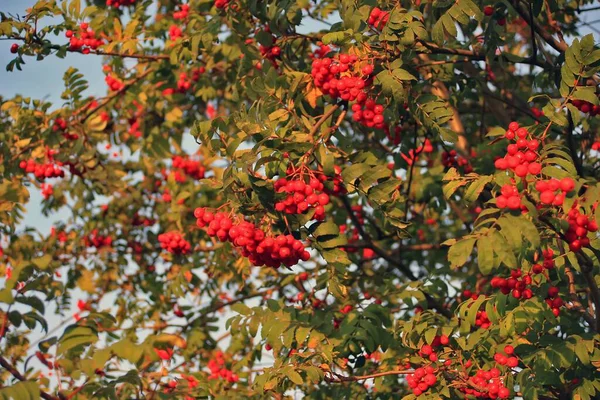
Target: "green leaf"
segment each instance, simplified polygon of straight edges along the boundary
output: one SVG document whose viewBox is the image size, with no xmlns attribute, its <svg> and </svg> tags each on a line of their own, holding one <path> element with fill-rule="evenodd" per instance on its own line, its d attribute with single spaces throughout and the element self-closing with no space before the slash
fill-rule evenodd
<svg viewBox="0 0 600 400">
<path fill-rule="evenodd" d="M 482 274 L 487 275 L 491 273 L 493 266 L 494 251 L 493 250 L 493 244 L 492 242 L 493 238 L 489 236 L 481 236 L 477 241 L 477 249 L 478 267 Z"/>
<path fill-rule="evenodd" d="M 38 382 L 28 381 L 19 382 L 11 386 L 5 387 L 0 390 L 0 399 L 5 400 L 38 400 L 41 398 L 40 393 L 40 388 Z"/>
<path fill-rule="evenodd" d="M 473 249 L 476 239 L 472 238 L 466 238 L 458 241 L 451 246 L 448 252 L 448 259 L 451 264 L 451 268 L 456 268 L 461 266 L 465 264 L 469 257 Z"/>
<path fill-rule="evenodd" d="M 71 325 L 66 329 L 64 334 L 59 340 L 58 345 L 57 354 L 61 355 L 78 346 L 83 345 L 88 345 L 96 342 L 98 339 L 97 333 L 90 327 L 84 326 Z"/>
</svg>

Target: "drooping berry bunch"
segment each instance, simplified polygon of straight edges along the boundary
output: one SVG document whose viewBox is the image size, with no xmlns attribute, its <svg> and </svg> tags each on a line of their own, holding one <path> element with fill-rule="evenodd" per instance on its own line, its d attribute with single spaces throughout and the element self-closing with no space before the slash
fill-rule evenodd
<svg viewBox="0 0 600 400">
<path fill-rule="evenodd" d="M 356 103 L 352 105 L 353 117 L 352 115 L 353 120 L 360 123 L 365 126 L 370 128 L 385 129 L 387 125 L 384 121 L 384 106 L 375 102 L 373 99 L 367 99 L 364 104 Z"/>
<path fill-rule="evenodd" d="M 138 212 L 134 213 L 134 214 L 131 222 L 132 226 L 144 226 L 146 227 L 154 225 L 157 221 L 155 219 L 144 216 L 140 216 Z"/>
<path fill-rule="evenodd" d="M 179 73 L 179 78 L 177 82 L 177 88 L 180 93 L 184 93 L 188 91 L 191 87 L 191 81 L 187 74 L 184 72 Z"/>
<path fill-rule="evenodd" d="M 521 209 L 522 205 L 521 200 L 521 195 L 517 187 L 511 184 L 504 184 L 501 189 L 501 194 L 496 197 L 496 203 L 497 207 L 501 209 L 506 208 L 513 210 Z"/>
<path fill-rule="evenodd" d="M 62 167 L 62 163 L 51 160 L 45 163 L 37 163 L 34 159 L 29 159 L 20 161 L 19 166 L 22 169 L 27 173 L 33 173 L 36 178 L 40 181 L 50 178 L 62 178 L 66 175 Z"/>
<path fill-rule="evenodd" d="M 518 122 L 511 122 L 505 136 L 509 140 L 516 140 L 516 143 L 512 143 L 507 146 L 507 154 L 502 158 L 498 158 L 495 162 L 495 167 L 500 170 L 511 170 L 517 176 L 523 178 L 529 175 L 539 175 L 541 171 L 542 167 L 538 160 L 539 156 L 536 152 L 540 144 L 539 140 L 533 139 L 527 129 L 519 126 Z"/>
<path fill-rule="evenodd" d="M 217 9 L 225 9 L 228 5 L 230 1 L 231 0 L 215 0 L 214 4 Z"/>
<path fill-rule="evenodd" d="M 40 185 L 41 191 L 41 195 L 42 193 L 43 198 L 47 200 L 49 198 L 53 195 L 53 186 L 50 184 L 44 183 Z"/>
<path fill-rule="evenodd" d="M 306 251 L 303 243 L 290 235 L 267 235 L 264 231 L 240 217 L 232 218 L 224 212 L 213 213 L 205 208 L 196 208 L 194 215 L 197 219 L 196 223 L 198 227 L 204 228 L 209 236 L 216 237 L 223 242 L 229 241 L 236 247 L 240 249 L 241 254 L 245 257 L 255 266 L 266 266 L 277 268 L 282 264 L 290 267 L 296 264 L 301 260 L 306 261 L 310 258 L 310 253 Z"/>
<path fill-rule="evenodd" d="M 595 116 L 599 114 L 600 114 L 600 105 L 595 105 L 587 101 L 583 100 L 576 99 L 571 101 L 571 103 L 583 113 L 590 114 L 590 116 Z"/>
<path fill-rule="evenodd" d="M 225 356 L 222 351 L 216 351 L 213 356 L 209 361 L 207 365 L 211 373 L 208 378 L 212 380 L 221 378 L 226 380 L 232 383 L 238 382 L 239 378 L 237 374 L 234 373 L 226 367 L 226 363 Z"/>
<path fill-rule="evenodd" d="M 314 176 L 306 176 L 303 174 L 295 174 L 286 178 L 280 178 L 275 181 L 274 186 L 276 193 L 282 193 L 287 194 L 285 198 L 275 203 L 275 209 L 280 212 L 284 212 L 288 214 L 303 214 L 308 212 L 310 208 L 314 209 L 313 219 L 320 221 L 324 220 L 325 216 L 325 212 L 324 208 L 330 201 L 329 195 L 323 192 L 324 186 L 322 182 Z"/>
<path fill-rule="evenodd" d="M 175 231 L 172 231 L 157 235 L 162 249 L 176 255 L 186 254 L 190 253 L 191 245 L 185 238 L 181 232 Z"/>
<path fill-rule="evenodd" d="M 510 391 L 504 384 L 500 377 L 501 373 L 498 368 L 492 368 L 488 371 L 481 369 L 477 370 L 474 376 L 469 377 L 465 384 L 458 387 L 458 390 L 468 395 L 481 399 L 507 399 L 510 395 Z"/>
<path fill-rule="evenodd" d="M 422 357 L 428 358 L 430 361 L 435 362 L 438 360 L 438 357 L 434 350 L 432 345 L 424 344 L 421 348 L 418 354 Z M 439 345 L 439 341 L 437 344 Z"/>
<path fill-rule="evenodd" d="M 206 172 L 206 168 L 202 165 L 200 160 L 194 160 L 186 156 L 177 156 L 172 156 L 172 164 L 173 168 L 182 171 L 186 175 L 191 178 L 195 180 L 200 180 L 204 178 Z"/>
<path fill-rule="evenodd" d="M 579 210 L 575 204 L 567 215 L 567 220 L 569 224 L 569 228 L 565 234 L 565 238 L 569 243 L 569 247 L 571 251 L 576 252 L 580 251 L 581 248 L 589 246 L 590 240 L 587 236 L 589 232 L 598 232 L 598 225 L 595 220 L 591 219 Z"/>
<path fill-rule="evenodd" d="M 428 153 L 432 153 L 434 149 L 430 140 L 429 139 L 425 139 L 424 143 L 419 146 L 415 150 L 415 148 L 409 150 L 408 154 L 400 153 L 401 157 L 406 161 L 409 166 L 414 164 L 418 159 L 421 154 Z"/>
<path fill-rule="evenodd" d="M 106 0 L 106 5 L 110 7 L 111 6 L 115 8 L 125 7 L 128 6 L 134 5 L 137 0 Z"/>
<path fill-rule="evenodd" d="M 346 190 L 343 184 L 343 180 L 341 174 L 342 170 L 338 165 L 334 165 L 334 173 L 333 177 L 329 177 L 323 173 L 317 174 L 316 177 L 323 183 L 328 181 L 332 183 L 332 188 L 330 189 L 325 185 L 323 191 L 331 196 L 335 196 L 346 193 Z M 321 170 L 318 171 L 321 172 Z"/>
<path fill-rule="evenodd" d="M 475 323 L 476 326 L 482 329 L 487 329 L 491 326 L 491 322 L 489 319 L 486 311 L 479 310 L 476 314 L 476 318 Z"/>
<path fill-rule="evenodd" d="M 174 12 L 173 14 L 173 18 L 176 19 L 183 20 L 187 18 L 189 11 L 189 4 L 183 4 L 179 6 L 180 10 Z"/>
<path fill-rule="evenodd" d="M 552 310 L 553 313 L 557 318 L 560 313 L 560 308 L 564 305 L 564 301 L 560 298 L 559 293 L 559 288 L 555 286 L 550 286 L 548 289 L 547 298 L 546 296 L 545 301 Z"/>
<path fill-rule="evenodd" d="M 77 140 L 79 137 L 79 135 L 75 133 L 71 133 L 67 131 L 67 127 L 68 127 L 67 121 L 62 118 L 58 117 L 54 122 L 52 128 L 53 132 L 59 132 L 68 140 Z"/>
<path fill-rule="evenodd" d="M 517 357 L 514 354 L 514 348 L 510 345 L 506 345 L 503 350 L 503 352 L 498 352 L 494 355 L 494 359 L 499 365 L 506 366 L 510 368 L 514 368 L 517 367 L 519 362 Z"/>
<path fill-rule="evenodd" d="M 125 85 L 123 81 L 122 81 L 117 77 L 111 74 L 109 74 L 105 77 L 105 81 L 111 91 L 118 91 L 122 89 Z"/>
<path fill-rule="evenodd" d="M 262 57 L 269 60 L 274 63 L 275 67 L 277 64 L 275 60 L 280 57 L 281 53 L 281 48 L 277 45 L 275 43 L 275 38 L 272 46 L 265 46 L 259 45 L 259 50 Z"/>
<path fill-rule="evenodd" d="M 202 66 L 192 69 L 192 75 L 191 79 L 195 82 L 197 82 L 200 78 L 200 76 L 206 72 L 206 68 L 203 66 Z"/>
<path fill-rule="evenodd" d="M 64 35 L 69 39 L 69 51 L 80 51 L 84 54 L 89 54 L 91 50 L 95 50 L 104 44 L 104 40 L 98 37 L 94 31 L 90 28 L 88 23 L 83 22 L 79 26 L 79 31 L 67 30 Z"/>
<path fill-rule="evenodd" d="M 533 297 L 533 293 L 530 287 L 532 283 L 532 278 L 530 274 L 525 274 L 525 276 L 520 268 L 515 270 L 511 270 L 510 274 L 510 278 L 506 279 L 501 277 L 493 277 L 490 283 L 493 288 L 500 289 L 501 292 L 506 295 L 511 293 L 514 298 L 525 300 Z"/>
<path fill-rule="evenodd" d="M 543 272 L 544 268 L 548 270 L 550 270 L 554 269 L 555 265 L 553 257 L 554 254 L 552 249 L 549 248 L 547 249 L 542 250 L 542 256 L 544 260 L 542 264 L 534 264 L 532 267 L 532 272 L 536 274 L 539 274 Z"/>
<path fill-rule="evenodd" d="M 406 379 L 409 387 L 411 388 L 414 395 L 419 396 L 425 392 L 431 387 L 437 383 L 437 378 L 434 373 L 436 372 L 432 366 L 427 366 L 415 369 L 414 373 L 407 375 Z"/>
<path fill-rule="evenodd" d="M 448 151 L 444 151 L 442 154 L 442 165 L 448 168 L 451 167 L 459 168 L 462 167 L 465 173 L 469 173 L 473 171 L 473 169 L 468 159 L 462 156 L 457 154 L 456 150 L 452 150 Z"/>
<path fill-rule="evenodd" d="M 575 183 L 573 179 L 568 177 L 566 177 L 559 180 L 554 178 L 547 180 L 540 180 L 535 183 L 535 188 L 540 194 L 540 200 L 542 204 L 547 205 L 561 206 L 563 203 L 567 193 L 573 191 L 575 188 Z"/>
<path fill-rule="evenodd" d="M 92 246 L 98 248 L 107 247 L 111 246 L 113 240 L 110 235 L 104 235 L 99 233 L 97 229 L 94 229 L 88 236 L 84 238 L 84 242 L 88 248 Z"/>
<path fill-rule="evenodd" d="M 358 55 L 340 54 L 332 57 L 325 57 L 313 60 L 311 74 L 314 80 L 315 86 L 334 99 L 340 98 L 347 101 L 358 101 L 360 104 L 367 100 L 368 95 L 364 89 L 372 83 L 372 79 L 368 76 L 372 71 L 372 65 L 364 72 L 359 69 L 358 64 Z"/>
<path fill-rule="evenodd" d="M 323 58 L 332 51 L 332 49 L 330 45 L 326 45 L 321 42 L 317 42 L 317 47 L 313 52 L 308 55 L 312 59 L 319 58 Z"/>
<path fill-rule="evenodd" d="M 175 41 L 179 38 L 183 36 L 183 32 L 181 28 L 178 26 L 174 24 L 170 26 L 169 29 L 168 34 L 169 32 L 169 38 L 171 41 Z"/>
<path fill-rule="evenodd" d="M 389 19 L 389 12 L 381 10 L 378 6 L 372 9 L 368 19 L 368 24 L 376 28 L 376 29 L 383 30 Z"/>
</svg>

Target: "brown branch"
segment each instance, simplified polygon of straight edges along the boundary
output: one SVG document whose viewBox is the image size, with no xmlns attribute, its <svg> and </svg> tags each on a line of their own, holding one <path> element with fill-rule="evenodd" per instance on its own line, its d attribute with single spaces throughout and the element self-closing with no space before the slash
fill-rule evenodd
<svg viewBox="0 0 600 400">
<path fill-rule="evenodd" d="M 579 252 L 575 253 L 578 260 L 580 262 L 582 274 L 590 290 L 590 297 L 594 305 L 595 311 L 595 330 L 600 333 L 600 290 L 595 280 L 593 272 L 593 262 L 585 253 Z"/>
<path fill-rule="evenodd" d="M 564 53 L 568 48 L 568 44 L 562 39 L 558 40 L 553 37 L 549 30 L 542 27 L 537 23 L 531 19 L 531 21 L 526 8 L 522 7 L 519 0 L 514 0 L 510 3 L 517 12 L 528 24 L 532 24 L 530 27 L 541 37 L 545 40 L 544 41 L 554 49 L 560 53 Z"/>
<path fill-rule="evenodd" d="M 326 376 L 325 380 L 330 383 L 337 383 L 344 382 L 357 381 L 375 378 L 384 376 L 397 375 L 406 375 L 414 373 L 414 370 L 398 370 L 394 371 L 388 371 L 376 373 L 368 375 L 356 376 L 347 376 L 336 374 L 331 374 L 336 378 L 331 378 Z"/>
<path fill-rule="evenodd" d="M 0 355 L 0 365 L 3 367 L 17 379 L 23 382 L 27 381 L 27 379 L 12 365 L 5 359 Z M 40 389 L 40 395 L 43 399 L 50 400 L 59 400 L 59 397 L 55 397 Z"/>
<path fill-rule="evenodd" d="M 104 107 L 111 101 L 120 95 L 124 93 L 133 85 L 145 77 L 153 71 L 152 69 L 147 69 L 146 71 L 129 82 L 125 84 L 122 88 L 107 97 L 95 107 L 86 113 L 82 118 L 80 122 L 83 123 L 91 116 L 96 112 Z"/>
<path fill-rule="evenodd" d="M 340 105 L 336 104 L 336 105 L 332 106 L 327 112 L 322 115 L 312 128 L 310 132 L 308 133 L 312 140 L 316 134 L 323 123 L 326 122 L 329 117 L 331 117 L 336 110 L 339 109 Z"/>
<path fill-rule="evenodd" d="M 369 244 L 371 249 L 379 256 L 385 260 L 391 265 L 402 272 L 408 279 L 414 282 L 419 280 L 408 267 L 392 257 L 392 256 L 375 244 L 372 238 L 364 229 L 354 212 L 348 200 L 345 196 L 341 195 L 339 197 L 358 231 L 361 237 Z M 423 292 L 427 301 L 428 307 L 435 309 L 442 315 L 448 318 L 452 317 L 450 311 L 427 293 Z"/>
</svg>

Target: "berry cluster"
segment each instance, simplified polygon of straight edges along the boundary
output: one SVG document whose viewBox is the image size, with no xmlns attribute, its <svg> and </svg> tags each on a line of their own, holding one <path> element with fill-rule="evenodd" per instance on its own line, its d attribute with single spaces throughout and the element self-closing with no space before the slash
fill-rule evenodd
<svg viewBox="0 0 600 400">
<path fill-rule="evenodd" d="M 434 149 L 432 144 L 429 139 L 425 139 L 424 143 L 415 149 L 410 149 L 407 155 L 403 153 L 400 153 L 401 157 L 406 161 L 409 166 L 414 164 L 422 153 L 432 153 Z"/>
<path fill-rule="evenodd" d="M 189 4 L 183 4 L 179 6 L 180 10 L 173 13 L 173 18 L 176 19 L 183 20 L 187 18 L 189 11 Z"/>
<path fill-rule="evenodd" d="M 121 7 L 134 5 L 137 0 L 106 0 L 106 5 L 110 7 L 111 6 L 115 8 L 119 8 Z"/>
<path fill-rule="evenodd" d="M 433 348 L 433 342 L 432 345 L 424 344 L 421 348 L 419 352 L 420 357 L 425 357 L 429 359 L 430 361 L 434 362 L 438 361 L 438 357 Z M 438 337 L 438 342 L 436 343 L 438 346 L 442 343 Z"/>
<path fill-rule="evenodd" d="M 571 251 L 576 252 L 580 251 L 582 247 L 589 246 L 590 242 L 589 238 L 587 236 L 589 232 L 597 232 L 598 228 L 598 225 L 595 220 L 590 220 L 587 215 L 581 213 L 578 209 L 574 207 L 567 213 L 567 220 L 569 224 L 569 228 L 565 234 L 565 238 L 569 243 L 569 247 Z"/>
<path fill-rule="evenodd" d="M 368 24 L 376 28 L 376 29 L 383 30 L 389 19 L 389 12 L 381 10 L 378 6 L 372 9 L 368 19 Z"/>
<path fill-rule="evenodd" d="M 192 71 L 192 79 L 195 83 L 196 82 L 200 79 L 200 76 L 206 72 L 206 68 L 203 66 L 199 66 L 201 67 L 195 68 Z"/>
<path fill-rule="evenodd" d="M 265 46 L 259 45 L 259 49 L 261 56 L 273 62 L 275 61 L 275 59 L 279 58 L 281 54 L 281 48 L 278 46 L 274 44 L 274 45 L 269 46 Z"/>
<path fill-rule="evenodd" d="M 217 9 L 225 9 L 228 5 L 230 1 L 231 0 L 215 0 L 214 4 Z"/>
<path fill-rule="evenodd" d="M 500 377 L 500 370 L 497 368 L 492 368 L 488 371 L 480 369 L 474 374 L 476 375 L 470 377 L 464 386 L 459 387 L 459 390 L 464 393 L 471 396 L 482 399 L 507 399 L 510 395 L 510 390 L 505 386 Z"/>
<path fill-rule="evenodd" d="M 175 41 L 179 38 L 183 36 L 183 34 L 182 30 L 179 26 L 175 25 L 171 25 L 168 32 L 169 34 L 169 38 L 171 41 Z"/>
<path fill-rule="evenodd" d="M 314 177 L 310 178 L 308 184 L 304 180 L 304 176 L 297 175 L 289 179 L 280 178 L 274 182 L 274 188 L 277 193 L 286 193 L 287 195 L 283 200 L 279 201 L 275 204 L 275 209 L 280 212 L 284 212 L 288 214 L 302 214 L 307 212 L 310 208 L 314 208 L 313 219 L 320 221 L 324 220 L 325 216 L 324 206 L 330 203 L 330 198 L 328 194 L 323 193 L 324 187 L 323 183 L 318 179 Z"/>
<path fill-rule="evenodd" d="M 310 59 L 320 58 L 324 58 L 330 51 L 331 53 L 331 46 L 323 44 L 322 42 L 318 42 L 317 45 L 318 46 L 316 50 L 309 54 Z"/>
<path fill-rule="evenodd" d="M 542 265 L 538 264 L 534 264 L 532 267 L 532 272 L 536 274 L 539 274 L 543 272 L 544 268 L 548 270 L 554 269 L 555 265 L 553 258 L 553 253 L 552 249 L 546 249 L 542 251 L 542 256 L 544 259 Z"/>
<path fill-rule="evenodd" d="M 332 189 L 327 189 L 325 186 L 324 191 L 331 195 L 338 195 L 346 193 L 346 189 L 343 185 L 343 180 L 341 174 L 342 170 L 338 165 L 334 165 L 334 175 L 330 178 L 323 173 L 316 176 L 323 183 L 330 179 L 333 185 Z"/>
<path fill-rule="evenodd" d="M 222 378 L 232 383 L 238 382 L 239 378 L 237 374 L 233 373 L 233 372 L 225 367 L 226 362 L 224 354 L 220 351 L 216 351 L 212 359 L 210 359 L 207 365 L 211 373 L 208 378 L 212 380 Z"/>
<path fill-rule="evenodd" d="M 111 246 L 113 240 L 111 236 L 99 234 L 97 229 L 94 229 L 88 236 L 84 238 L 84 242 L 87 247 L 91 247 L 92 246 L 98 248 L 107 247 Z"/>
<path fill-rule="evenodd" d="M 159 243 L 160 241 L 161 248 L 173 254 L 179 255 L 182 254 L 188 254 L 191 249 L 191 245 L 184 237 L 180 232 L 176 231 L 170 231 L 170 232 L 159 234 L 158 237 Z"/>
<path fill-rule="evenodd" d="M 373 99 L 368 99 L 362 104 L 356 103 L 352 105 L 353 117 L 352 115 L 353 120 L 360 123 L 365 126 L 370 128 L 374 127 L 378 129 L 384 129 L 388 126 L 384 121 L 384 106 L 375 102 Z"/>
<path fill-rule="evenodd" d="M 510 272 L 511 277 L 507 279 L 499 277 L 493 277 L 490 283 L 493 288 L 500 289 L 501 292 L 506 295 L 511 293 L 514 298 L 526 300 L 533 297 L 533 292 L 529 287 L 532 283 L 532 279 L 530 274 L 523 274 L 521 269 L 517 269 Z"/>
<path fill-rule="evenodd" d="M 213 213 L 203 208 L 198 208 L 194 211 L 194 215 L 197 219 L 197 227 L 206 228 L 207 234 L 212 237 L 216 237 L 223 242 L 228 241 L 240 249 L 243 256 L 248 258 L 251 263 L 256 266 L 268 266 L 276 268 L 283 264 L 289 267 L 297 264 L 299 260 L 307 261 L 310 257 L 310 253 L 306 251 L 302 242 L 289 235 L 268 236 L 264 231 L 258 228 L 252 223 L 239 218 L 235 221 L 225 213 L 221 212 Z"/>
<path fill-rule="evenodd" d="M 60 131 L 63 136 L 64 137 L 68 140 L 77 140 L 79 137 L 79 135 L 75 133 L 71 133 L 67 131 L 67 121 L 59 117 L 54 121 L 54 123 L 51 129 L 55 132 L 56 132 Z"/>
<path fill-rule="evenodd" d="M 542 169 L 541 164 L 537 161 L 539 157 L 536 151 L 540 144 L 539 140 L 530 138 L 531 136 L 526 128 L 520 128 L 518 122 L 511 122 L 505 136 L 509 140 L 516 140 L 516 143 L 512 143 L 507 146 L 507 154 L 502 158 L 498 158 L 495 162 L 495 167 L 500 170 L 510 170 L 514 172 L 516 176 L 524 178 L 528 175 L 538 175 Z"/>
<path fill-rule="evenodd" d="M 521 209 L 522 206 L 521 201 L 521 196 L 516 186 L 509 184 L 504 184 L 501 189 L 501 194 L 496 197 L 496 203 L 497 207 L 501 209 L 506 208 L 513 210 Z"/>
<path fill-rule="evenodd" d="M 89 27 L 88 23 L 83 22 L 79 26 L 79 32 L 75 32 L 72 30 L 67 30 L 64 35 L 70 40 L 69 45 L 69 51 L 80 51 L 84 54 L 89 54 L 91 50 L 95 50 L 104 44 L 104 41 L 96 36 L 96 33 Z"/>
<path fill-rule="evenodd" d="M 448 168 L 453 167 L 457 168 L 462 167 L 465 173 L 472 173 L 473 169 L 468 159 L 462 156 L 458 155 L 454 149 L 449 151 L 444 151 L 442 154 L 442 165 Z"/>
<path fill-rule="evenodd" d="M 365 66 L 365 72 L 358 70 L 358 59 L 357 55 L 342 54 L 332 57 L 326 57 L 313 60 L 311 74 L 314 80 L 314 84 L 326 94 L 335 99 L 340 98 L 347 101 L 358 101 L 360 104 L 367 100 L 367 93 L 363 89 L 372 83 L 371 79 L 367 76 L 372 72 L 372 66 Z"/>
<path fill-rule="evenodd" d="M 519 362 L 517 357 L 514 356 L 514 348 L 510 345 L 506 345 L 503 352 L 499 352 L 494 355 L 494 359 L 499 365 L 506 366 L 510 368 L 514 368 L 517 367 Z"/>
<path fill-rule="evenodd" d="M 552 310 L 553 313 L 557 318 L 560 312 L 560 308 L 565 304 L 559 295 L 559 288 L 551 285 L 548 289 L 547 297 L 546 297 L 545 301 Z"/>
<path fill-rule="evenodd" d="M 117 77 L 110 74 L 105 77 L 105 81 L 111 91 L 118 91 L 124 88 L 125 84 Z"/>
<path fill-rule="evenodd" d="M 51 162 L 43 163 L 37 163 L 34 159 L 30 159 L 26 161 L 24 160 L 20 161 L 19 166 L 22 169 L 27 173 L 33 173 L 38 180 L 42 181 L 48 178 L 64 177 L 65 173 L 63 169 L 61 169 L 62 163 L 58 162 L 57 163 Z"/>
<path fill-rule="evenodd" d="M 340 309 L 340 311 L 342 314 L 346 314 L 350 313 L 353 309 L 353 306 L 349 304 L 346 305 Z"/>
<path fill-rule="evenodd" d="M 43 197 L 43 198 L 47 200 L 49 198 L 53 195 L 53 186 L 49 184 L 48 184 L 45 183 L 41 184 L 41 193 Z"/>
<path fill-rule="evenodd" d="M 416 368 L 414 372 L 415 373 L 407 375 L 406 379 L 409 387 L 411 388 L 414 395 L 419 396 L 425 392 L 431 387 L 437 383 L 437 378 L 434 374 L 434 369 L 430 366 Z"/>
<path fill-rule="evenodd" d="M 596 115 L 600 114 L 600 107 L 599 105 L 595 105 L 591 103 L 584 100 L 572 100 L 571 103 L 583 113 L 589 113 L 591 117 L 592 116 L 596 116 Z"/>
<path fill-rule="evenodd" d="M 132 226 L 144 226 L 146 227 L 154 225 L 156 222 L 156 220 L 144 216 L 140 216 L 138 212 L 134 213 L 134 214 L 131 222 Z"/>
<path fill-rule="evenodd" d="M 489 319 L 486 311 L 479 310 L 476 314 L 476 318 L 475 323 L 476 326 L 481 328 L 482 329 L 487 329 L 491 326 L 491 322 Z"/>
<path fill-rule="evenodd" d="M 206 169 L 200 162 L 199 160 L 193 160 L 186 156 L 172 156 L 172 164 L 173 168 L 178 169 L 191 178 L 195 180 L 200 180 L 205 177 Z"/>
<path fill-rule="evenodd" d="M 177 82 L 177 88 L 180 93 L 184 93 L 188 91 L 191 87 L 191 81 L 190 79 L 184 71 L 179 74 L 179 78 Z"/>
<path fill-rule="evenodd" d="M 567 193 L 573 191 L 575 187 L 575 183 L 573 179 L 566 177 L 560 180 L 556 179 L 542 180 L 536 182 L 535 188 L 540 194 L 540 200 L 543 205 L 550 205 L 561 206 L 563 203 Z"/>
</svg>

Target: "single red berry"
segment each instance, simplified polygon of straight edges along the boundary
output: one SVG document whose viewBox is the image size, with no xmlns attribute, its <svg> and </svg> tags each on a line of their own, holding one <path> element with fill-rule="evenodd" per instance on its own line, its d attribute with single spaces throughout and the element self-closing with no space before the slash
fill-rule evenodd
<svg viewBox="0 0 600 400">
<path fill-rule="evenodd" d="M 18 52 L 19 46 L 19 45 L 15 43 L 11 45 L 10 50 L 11 53 L 16 54 Z"/>
</svg>

